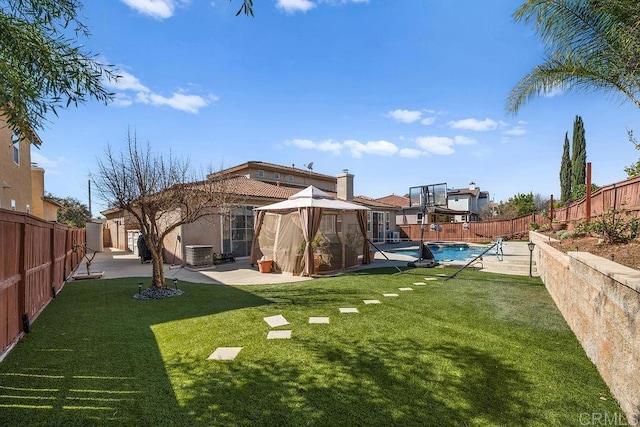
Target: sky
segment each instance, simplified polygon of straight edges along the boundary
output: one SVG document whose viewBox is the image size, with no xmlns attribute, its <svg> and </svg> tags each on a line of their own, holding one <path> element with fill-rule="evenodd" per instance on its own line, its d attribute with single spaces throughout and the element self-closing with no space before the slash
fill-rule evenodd
<svg viewBox="0 0 640 427">
<path fill-rule="evenodd" d="M 313 161 L 313 171 L 334 176 L 346 169 L 355 176 L 355 194 L 376 198 L 394 194 L 405 195 L 411 187 L 445 182 L 449 188 L 464 188 L 473 182 L 496 202 L 523 193 L 560 197 L 559 172 L 565 133 L 571 134 L 576 114 L 584 119 L 588 162 L 592 162 L 592 182 L 602 186 L 625 179 L 624 167 L 636 162 L 640 154 L 628 140 L 627 129 L 639 129 L 640 109 L 616 96 L 600 93 L 559 91 L 530 100 L 516 116 L 506 113 L 506 97 L 519 80 L 544 59 L 544 47 L 530 25 L 514 21 L 512 14 L 524 0 L 255 0 L 255 17 L 235 16 L 242 0 L 110 0 L 86 1 L 79 15 L 92 34 L 80 42 L 102 62 L 115 65 L 120 81 L 104 83 L 116 96 L 108 106 L 94 101 L 57 112 L 39 133 L 43 143 L 40 149 L 32 148 L 32 161 L 45 168 L 45 190 L 59 197 L 74 197 L 88 204 L 88 181 L 108 146 L 118 153 L 125 147 L 128 128 L 158 153 L 188 157 L 194 169 L 216 170 L 256 160 L 303 168 Z M 94 216 L 107 207 L 93 190 L 92 209 Z"/>
</svg>

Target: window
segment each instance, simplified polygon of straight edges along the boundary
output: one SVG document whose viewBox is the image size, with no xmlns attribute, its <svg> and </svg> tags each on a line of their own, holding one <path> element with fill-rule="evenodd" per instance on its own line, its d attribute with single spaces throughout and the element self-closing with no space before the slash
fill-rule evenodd
<svg viewBox="0 0 640 427">
<path fill-rule="evenodd" d="M 288 175 L 287 178 L 288 181 L 293 182 L 294 180 L 294 179 L 293 175 Z"/>
<path fill-rule="evenodd" d="M 417 223 L 420 224 L 421 224 L 423 219 L 423 215 L 422 213 L 418 213 L 417 216 Z"/>
<path fill-rule="evenodd" d="M 389 231 L 390 229 L 390 214 L 389 212 L 385 212 L 385 231 Z"/>
<path fill-rule="evenodd" d="M 276 172 L 274 174 L 274 179 L 280 179 L 280 174 Z"/>
<path fill-rule="evenodd" d="M 16 201 L 12 199 L 11 202 L 11 210 L 16 211 Z"/>
<path fill-rule="evenodd" d="M 258 174 L 257 172 L 258 177 L 264 177 L 265 175 L 264 171 L 262 170 L 258 170 Z"/>
<path fill-rule="evenodd" d="M 20 155 L 19 151 L 20 147 L 20 143 L 16 135 L 12 133 L 13 159 L 14 163 L 18 165 L 20 164 Z"/>
<path fill-rule="evenodd" d="M 26 207 L 26 213 L 31 213 L 31 209 L 29 204 L 27 204 Z"/>
</svg>

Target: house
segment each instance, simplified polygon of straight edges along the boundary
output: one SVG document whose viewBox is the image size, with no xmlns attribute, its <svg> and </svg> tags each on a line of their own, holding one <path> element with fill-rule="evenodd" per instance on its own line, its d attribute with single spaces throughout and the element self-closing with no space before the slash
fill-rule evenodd
<svg viewBox="0 0 640 427">
<path fill-rule="evenodd" d="M 233 252 L 237 257 L 250 256 L 254 232 L 254 208 L 269 205 L 283 200 L 305 188 L 312 185 L 340 199 L 370 207 L 368 237 L 374 242 L 383 242 L 392 238 L 391 233 L 396 229 L 395 222 L 396 207 L 364 196 L 354 196 L 354 175 L 345 170 L 336 176 L 321 174 L 310 169 L 279 165 L 260 161 L 250 161 L 209 175 L 209 179 L 221 177 L 226 180 L 226 186 L 238 201 L 225 215 L 215 214 L 178 228 L 165 239 L 165 261 L 172 263 L 184 263 L 188 257 L 188 250 L 197 246 L 211 247 L 214 253 L 224 253 Z M 137 249 L 135 243 L 139 234 L 137 226 L 119 210 L 112 209 L 101 212 L 107 219 L 105 226 L 109 229 L 112 244 L 127 247 L 135 253 Z"/>
<path fill-rule="evenodd" d="M 30 150 L 31 144 L 24 140 L 13 143 L 18 139 L 6 125 L 6 123 L 0 116 L 0 208 L 29 213 L 46 220 L 55 221 L 57 217 L 57 209 L 61 206 L 52 199 L 45 197 L 44 186 L 44 170 L 31 162 Z"/>
<path fill-rule="evenodd" d="M 424 223 L 480 221 L 480 211 L 489 204 L 489 192 L 479 190 L 475 183 L 471 183 L 469 188 L 461 189 L 447 189 L 447 207 L 436 207 L 429 210 L 427 218 L 424 219 Z M 423 214 L 421 206 L 410 206 L 410 201 L 409 197 L 392 194 L 391 195 L 375 199 L 376 201 L 395 206 L 397 208 L 396 219 L 396 224 L 401 225 L 414 225 L 423 223 Z"/>
<path fill-rule="evenodd" d="M 484 208 L 489 206 L 489 191 L 481 191 L 474 182 L 471 182 L 468 188 L 452 189 L 447 189 L 447 205 L 449 209 L 465 212 L 454 216 L 454 222 L 459 222 L 480 221 L 480 212 Z"/>
</svg>

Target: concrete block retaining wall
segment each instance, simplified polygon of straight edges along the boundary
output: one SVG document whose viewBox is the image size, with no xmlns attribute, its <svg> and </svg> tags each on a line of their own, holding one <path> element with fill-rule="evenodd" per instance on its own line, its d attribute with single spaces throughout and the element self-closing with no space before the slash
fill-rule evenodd
<svg viewBox="0 0 640 427">
<path fill-rule="evenodd" d="M 531 231 L 530 240 L 536 244 L 534 256 L 540 276 L 552 298 L 584 349 L 624 411 L 631 425 L 640 425 L 640 271 L 629 268 L 589 253 L 581 252 L 570 252 L 565 254 L 548 245 L 548 237 Z"/>
</svg>

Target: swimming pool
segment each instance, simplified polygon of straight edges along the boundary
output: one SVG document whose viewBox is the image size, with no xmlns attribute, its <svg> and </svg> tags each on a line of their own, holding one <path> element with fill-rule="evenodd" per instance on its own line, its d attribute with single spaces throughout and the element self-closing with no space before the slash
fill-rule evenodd
<svg viewBox="0 0 640 427">
<path fill-rule="evenodd" d="M 426 244 L 434 255 L 436 261 L 446 261 L 451 260 L 458 261 L 462 261 L 474 258 L 482 253 L 488 247 L 476 246 L 472 246 L 462 243 L 430 243 Z M 407 248 L 390 250 L 387 252 L 418 258 L 418 246 Z M 487 253 L 488 255 L 495 254 L 495 249 L 493 249 Z"/>
</svg>

